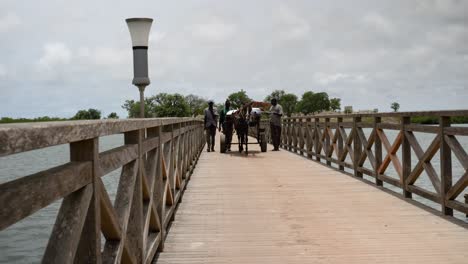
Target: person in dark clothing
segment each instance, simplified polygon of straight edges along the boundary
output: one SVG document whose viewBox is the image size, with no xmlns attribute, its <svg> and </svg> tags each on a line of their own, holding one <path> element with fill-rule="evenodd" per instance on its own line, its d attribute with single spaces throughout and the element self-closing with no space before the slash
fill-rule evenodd
<svg viewBox="0 0 468 264">
<path fill-rule="evenodd" d="M 228 98 L 225 102 L 225 106 L 220 113 L 219 124 L 218 129 L 224 133 L 226 137 L 226 141 L 227 151 L 230 151 L 230 145 L 232 138 L 233 126 L 232 122 L 228 121 L 226 121 L 226 116 L 227 114 L 230 110 L 230 102 Z"/>
<path fill-rule="evenodd" d="M 271 101 L 271 105 L 272 105 L 269 111 L 271 115 L 270 118 L 270 130 L 271 136 L 273 143 L 273 147 L 274 147 L 273 151 L 279 151 L 279 148 L 281 140 L 281 118 L 283 114 L 283 111 L 282 106 L 277 103 L 277 99 L 273 98 Z"/>
<path fill-rule="evenodd" d="M 207 147 L 207 151 L 210 152 L 210 151 L 214 152 L 215 138 L 217 125 L 218 115 L 216 108 L 213 107 L 214 103 L 211 99 L 208 102 L 209 107 L 204 110 L 204 125 L 206 137 Z"/>
</svg>

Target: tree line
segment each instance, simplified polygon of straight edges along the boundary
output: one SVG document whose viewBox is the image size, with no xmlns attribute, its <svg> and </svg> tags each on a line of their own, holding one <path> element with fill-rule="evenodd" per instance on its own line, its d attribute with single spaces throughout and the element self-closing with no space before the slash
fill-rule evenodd
<svg viewBox="0 0 468 264">
<path fill-rule="evenodd" d="M 185 96 L 178 93 L 161 93 L 145 98 L 145 117 L 194 117 L 202 115 L 204 110 L 208 104 L 207 99 L 201 96 L 190 94 Z M 272 98 L 276 98 L 281 105 L 286 116 L 290 116 L 294 114 L 315 114 L 327 111 L 341 111 L 341 98 L 330 98 L 326 92 L 319 92 L 307 91 L 302 94 L 300 98 L 295 94 L 286 92 L 285 90 L 274 90 L 262 100 L 266 102 L 270 102 Z M 110 119 L 117 119 L 120 117 L 114 112 L 104 116 L 100 110 L 93 108 L 79 110 L 73 117 L 68 118 L 52 117 L 46 116 L 28 119 L 29 118 L 16 118 L 4 117 L 0 118 L 0 123 L 40 122 L 51 121 L 84 120 L 88 120 L 105 118 Z M 252 100 L 247 94 L 245 90 L 242 89 L 227 96 L 231 103 L 231 108 L 236 109 Z M 138 118 L 140 115 L 140 102 L 133 100 L 126 100 L 121 107 L 126 110 L 129 118 Z M 416 117 L 411 119 L 413 123 L 432 124 L 438 123 L 438 119 L 433 117 Z M 452 123 L 468 123 L 468 117 L 453 118 Z M 391 109 L 396 112 L 399 110 L 400 106 L 396 101 L 391 104 Z M 224 100 L 216 105 L 218 109 L 224 108 Z M 352 108 L 348 106 L 344 111 L 346 113 L 352 113 Z M 379 111 L 375 108 L 374 112 Z"/>
<path fill-rule="evenodd" d="M 171 94 L 167 93 L 159 93 L 159 94 L 145 98 L 145 117 L 181 117 L 202 115 L 204 110 L 207 106 L 207 99 L 200 96 L 191 94 L 184 96 L 178 93 Z M 283 90 L 275 90 L 264 98 L 264 102 L 270 102 L 272 98 L 276 98 L 279 104 L 281 104 L 286 115 L 290 116 L 294 113 L 310 114 L 319 113 L 325 111 L 336 111 L 341 109 L 341 98 L 330 98 L 326 92 L 315 93 L 311 91 L 305 92 L 300 99 L 295 94 L 287 92 Z M 242 90 L 232 93 L 226 97 L 231 101 L 231 108 L 236 109 L 252 100 L 247 94 L 246 90 Z M 140 102 L 133 100 L 126 100 L 122 106 L 127 112 L 129 118 L 136 118 L 140 116 Z M 224 102 L 219 102 L 216 106 L 221 110 L 224 106 Z"/>
<path fill-rule="evenodd" d="M 85 109 L 77 111 L 77 112 L 73 117 L 67 118 L 53 117 L 45 116 L 33 118 L 18 118 L 4 117 L 0 118 L 0 123 L 14 123 L 37 122 L 42 122 L 59 121 L 82 120 L 86 120 L 101 119 L 102 113 L 101 111 L 93 108 L 88 108 L 90 109 Z M 116 112 L 112 112 L 103 118 L 107 119 L 118 119 L 119 117 Z"/>
</svg>

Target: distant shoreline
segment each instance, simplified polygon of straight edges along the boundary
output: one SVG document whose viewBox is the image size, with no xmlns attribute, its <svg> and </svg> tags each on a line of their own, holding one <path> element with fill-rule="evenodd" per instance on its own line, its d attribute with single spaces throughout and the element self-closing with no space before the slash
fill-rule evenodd
<svg viewBox="0 0 468 264">
<path fill-rule="evenodd" d="M 29 118 L 16 118 L 4 117 L 0 118 L 0 124 L 17 123 L 45 122 L 56 121 L 66 121 L 77 120 L 72 118 L 65 118 L 53 117 L 43 116 L 45 117 Z M 439 124 L 439 117 L 432 117 L 411 117 L 411 123 L 418 124 Z M 451 117 L 451 124 L 468 124 L 468 116 L 462 116 L 458 117 Z M 384 117 L 383 120 L 389 123 L 393 123 L 398 124 L 400 122 L 398 117 Z M 372 122 L 372 118 L 363 117 L 363 122 Z"/>
</svg>

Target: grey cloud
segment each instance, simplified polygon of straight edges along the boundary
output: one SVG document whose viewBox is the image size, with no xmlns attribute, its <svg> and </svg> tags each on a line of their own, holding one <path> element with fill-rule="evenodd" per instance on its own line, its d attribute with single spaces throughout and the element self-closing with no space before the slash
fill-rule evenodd
<svg viewBox="0 0 468 264">
<path fill-rule="evenodd" d="M 127 99 L 138 99 L 137 89 L 130 84 L 132 75 L 130 38 L 123 19 L 134 16 L 147 16 L 155 18 L 150 40 L 150 75 L 152 83 L 147 89 L 147 95 L 162 92 L 194 93 L 221 101 L 230 93 L 244 88 L 251 97 L 260 100 L 273 89 L 285 89 L 299 95 L 307 90 L 326 91 L 332 96 L 341 97 L 344 105 L 353 105 L 355 109 L 379 108 L 388 112 L 391 101 L 399 101 L 403 110 L 465 108 L 468 97 L 468 47 L 468 1 L 446 0 L 396 1 L 265 1 L 185 1 L 185 3 L 144 1 L 140 4 L 109 1 L 83 2 L 58 1 L 33 2 L 27 7 L 15 1 L 3 1 L 0 6 L 5 13 L 21 17 L 21 24 L 1 32 L 0 53 L 0 93 L 23 99 L 12 102 L 1 99 L 0 115 L 31 116 L 42 114 L 68 116 L 82 108 L 97 107 L 106 113 L 114 111 L 125 117 L 120 105 Z M 13 109 L 23 109 L 20 113 Z"/>
<path fill-rule="evenodd" d="M 21 24 L 21 20 L 19 16 L 17 14 L 10 12 L 5 14 L 2 16 L 0 13 L 0 33 L 10 31 Z"/>
</svg>

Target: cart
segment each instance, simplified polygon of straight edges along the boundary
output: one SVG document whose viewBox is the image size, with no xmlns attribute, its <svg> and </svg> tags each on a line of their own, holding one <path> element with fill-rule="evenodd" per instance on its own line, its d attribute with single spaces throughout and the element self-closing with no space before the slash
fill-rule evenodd
<svg viewBox="0 0 468 264">
<path fill-rule="evenodd" d="M 267 151 L 267 144 L 265 128 L 263 122 L 260 122 L 261 112 L 260 108 L 253 108 L 250 115 L 247 126 L 248 131 L 247 135 L 252 136 L 256 138 L 256 142 L 250 142 L 252 143 L 244 142 L 246 155 L 248 153 L 248 144 L 259 144 L 262 153 Z M 226 115 L 226 120 L 223 126 L 223 132 L 220 136 L 220 152 L 225 153 L 231 149 L 231 144 L 239 144 L 239 142 L 232 142 L 232 136 L 234 133 L 234 114 L 236 110 L 230 110 Z M 242 147 L 240 147 L 239 152 L 243 151 Z"/>
</svg>

